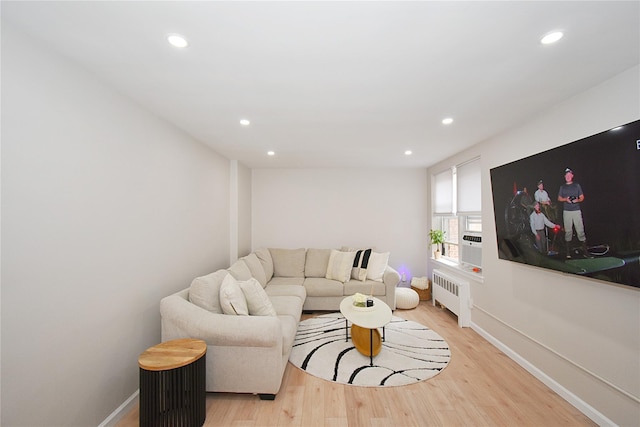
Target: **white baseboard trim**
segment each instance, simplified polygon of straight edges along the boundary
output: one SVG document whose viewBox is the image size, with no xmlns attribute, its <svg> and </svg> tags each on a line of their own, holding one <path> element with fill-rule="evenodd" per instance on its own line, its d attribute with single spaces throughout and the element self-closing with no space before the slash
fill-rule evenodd
<svg viewBox="0 0 640 427">
<path fill-rule="evenodd" d="M 124 417 L 135 405 L 138 401 L 139 393 L 139 388 L 123 403 L 102 422 L 98 427 L 114 427 L 120 419 Z"/>
<path fill-rule="evenodd" d="M 489 342 L 504 353 L 540 381 L 593 421 L 600 426 L 616 426 L 616 424 L 583 400 L 554 380 L 546 374 L 517 353 L 476 324 L 477 323 L 471 322 L 471 328 Z"/>
</svg>

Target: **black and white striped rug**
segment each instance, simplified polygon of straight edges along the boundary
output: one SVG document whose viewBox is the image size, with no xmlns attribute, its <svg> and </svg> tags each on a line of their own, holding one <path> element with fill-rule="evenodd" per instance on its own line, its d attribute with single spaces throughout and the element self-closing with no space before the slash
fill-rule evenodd
<svg viewBox="0 0 640 427">
<path fill-rule="evenodd" d="M 379 354 L 373 358 L 373 366 L 370 366 L 370 358 L 360 353 L 354 346 L 351 340 L 345 341 L 345 320 L 341 313 L 330 313 L 307 319 L 300 322 L 289 361 L 295 366 L 314 376 L 339 383 L 360 386 L 397 386 L 410 384 L 432 378 L 447 366 L 451 356 L 449 347 L 445 340 L 438 334 L 421 324 L 394 316 L 385 329 L 385 341 Z"/>
</svg>

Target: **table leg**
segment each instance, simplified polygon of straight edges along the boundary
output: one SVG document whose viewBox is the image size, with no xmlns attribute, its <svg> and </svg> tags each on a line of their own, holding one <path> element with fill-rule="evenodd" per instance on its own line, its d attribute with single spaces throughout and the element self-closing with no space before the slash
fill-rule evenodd
<svg viewBox="0 0 640 427">
<path fill-rule="evenodd" d="M 348 340 L 348 321 L 345 317 L 345 342 L 349 341 Z"/>
<path fill-rule="evenodd" d="M 370 329 L 370 366 L 373 366 L 373 329 Z"/>
</svg>

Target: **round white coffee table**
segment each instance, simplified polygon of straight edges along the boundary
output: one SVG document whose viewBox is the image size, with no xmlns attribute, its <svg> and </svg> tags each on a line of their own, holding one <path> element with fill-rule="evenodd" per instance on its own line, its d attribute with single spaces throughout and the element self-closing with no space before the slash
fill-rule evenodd
<svg viewBox="0 0 640 427">
<path fill-rule="evenodd" d="M 370 357 L 370 363 L 373 367 L 373 356 L 378 354 L 382 346 L 382 341 L 384 341 L 384 335 L 381 340 L 378 328 L 383 328 L 383 335 L 384 333 L 384 326 L 390 322 L 392 317 L 392 312 L 390 308 L 386 303 L 379 299 L 374 297 L 370 297 L 374 302 L 373 307 L 359 308 L 353 306 L 353 300 L 350 295 L 342 300 L 340 307 L 340 311 L 345 318 L 346 326 L 346 340 L 348 340 L 348 322 L 352 322 L 351 336 L 355 346 L 361 353 Z"/>
</svg>

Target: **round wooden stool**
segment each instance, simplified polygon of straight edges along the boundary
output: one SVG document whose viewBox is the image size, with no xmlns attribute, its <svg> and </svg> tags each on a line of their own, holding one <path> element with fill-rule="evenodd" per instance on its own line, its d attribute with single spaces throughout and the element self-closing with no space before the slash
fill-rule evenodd
<svg viewBox="0 0 640 427">
<path fill-rule="evenodd" d="M 162 426 L 203 426 L 206 415 L 206 394 L 205 390 L 206 372 L 206 344 L 203 340 L 191 339 L 178 339 L 159 344 L 149 348 L 140 355 L 138 360 L 140 371 L 140 427 L 149 426 L 155 427 Z"/>
</svg>

